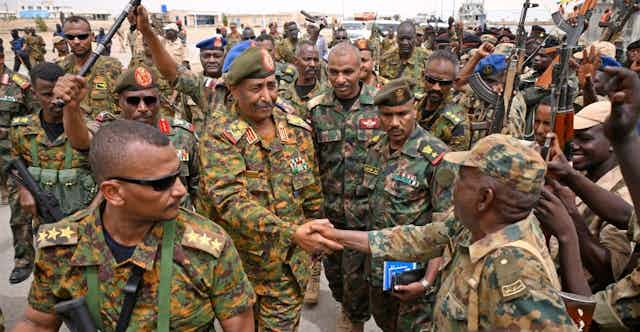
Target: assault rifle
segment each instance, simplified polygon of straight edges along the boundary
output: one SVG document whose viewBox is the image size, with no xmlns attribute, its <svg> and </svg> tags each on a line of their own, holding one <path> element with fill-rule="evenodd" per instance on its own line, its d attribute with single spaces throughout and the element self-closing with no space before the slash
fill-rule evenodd
<svg viewBox="0 0 640 332">
<path fill-rule="evenodd" d="M 67 327 L 72 332 L 98 332 L 92 319 L 86 304 L 85 297 L 81 297 L 75 299 L 58 303 L 54 307 L 56 314 L 62 317 L 62 319 Z"/>
<path fill-rule="evenodd" d="M 327 22 L 326 17 L 319 16 L 310 14 L 304 10 L 299 11 L 305 18 L 305 20 L 309 22 L 314 24 L 318 23 L 320 26 L 320 30 L 324 29 L 323 28 L 327 27 L 328 23 Z"/>
<path fill-rule="evenodd" d="M 470 86 L 476 95 L 485 102 L 493 106 L 494 110 L 494 115 L 490 125 L 487 121 L 476 123 L 472 123 L 472 131 L 487 131 L 492 134 L 501 132 L 504 126 L 505 120 L 509 118 L 509 113 L 518 82 L 519 75 L 522 71 L 524 65 L 526 53 L 526 39 L 525 22 L 527 14 L 529 8 L 533 8 L 538 6 L 538 4 L 534 4 L 529 0 L 524 1 L 516 37 L 516 47 L 512 52 L 510 56 L 505 79 L 504 91 L 501 95 L 493 91 L 488 84 L 484 81 L 479 73 L 474 73 L 468 80 Z"/>
<path fill-rule="evenodd" d="M 623 29 L 633 14 L 639 10 L 640 10 L 640 0 L 614 0 L 614 8 L 616 9 L 609 19 L 606 27 L 600 39 L 602 41 L 611 41 L 616 40 Z"/>
<path fill-rule="evenodd" d="M 65 217 L 65 216 L 60 207 L 59 201 L 51 192 L 41 189 L 21 159 L 14 159 L 9 162 L 7 169 L 7 174 L 26 188 L 30 192 L 34 199 L 38 214 L 42 222 L 46 224 L 54 223 Z M 12 169 L 16 171 L 17 175 L 12 172 Z"/>
</svg>

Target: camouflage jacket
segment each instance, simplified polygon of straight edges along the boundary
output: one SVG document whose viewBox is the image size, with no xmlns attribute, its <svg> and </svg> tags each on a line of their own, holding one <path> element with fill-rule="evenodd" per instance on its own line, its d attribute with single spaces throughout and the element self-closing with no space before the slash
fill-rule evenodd
<svg viewBox="0 0 640 332">
<path fill-rule="evenodd" d="M 144 283 L 132 314 L 129 330 L 151 331 L 156 329 L 161 258 L 160 250 L 164 225 L 169 222 L 176 222 L 171 285 L 170 318 L 170 330 L 213 331 L 214 319 L 224 320 L 250 309 L 255 301 L 255 296 L 239 261 L 237 252 L 231 240 L 221 227 L 209 220 L 183 209 L 179 213 L 175 221 L 158 222 L 145 236 L 144 243 L 136 247 L 132 256 L 124 262 L 117 263 L 105 240 L 100 209 L 81 211 L 57 223 L 42 225 L 36 238 L 38 251 L 34 276 L 28 299 L 30 306 L 39 311 L 53 313 L 55 303 L 87 295 L 88 291 L 85 270 L 89 267 L 97 267 L 99 290 L 101 295 L 100 320 L 106 331 L 114 331 L 122 307 L 123 287 L 130 275 L 132 265 L 142 267 Z"/>
<path fill-rule="evenodd" d="M 314 131 L 314 137 L 322 180 L 322 185 L 325 202 L 324 210 L 327 216 L 333 223 L 341 228 L 362 229 L 366 227 L 362 214 L 366 209 L 366 197 L 356 195 L 357 189 L 363 180 L 363 168 L 367 153 L 366 143 L 375 136 L 382 133 L 377 109 L 373 104 L 375 89 L 367 85 L 363 85 L 358 99 L 349 110 L 344 110 L 335 95 L 333 89 L 328 90 L 310 100 L 308 106 Z"/>
<path fill-rule="evenodd" d="M 420 118 L 418 122 L 421 126 L 448 145 L 452 151 L 464 151 L 469 150 L 470 146 L 471 133 L 470 122 L 467 116 L 466 110 L 459 105 L 451 103 L 446 103 L 444 107 L 432 112 L 426 111 L 426 100 L 423 100 L 418 107 L 420 111 Z"/>
<path fill-rule="evenodd" d="M 371 141 L 364 169 L 364 178 L 362 186 L 368 197 L 368 206 L 366 220 L 369 230 L 378 230 L 405 224 L 423 225 L 431 222 L 431 213 L 436 212 L 441 212 L 449 208 L 450 203 L 443 199 L 439 192 L 440 188 L 436 184 L 435 177 L 436 169 L 448 147 L 444 143 L 421 127 L 417 125 L 401 150 L 391 152 L 387 134 L 376 136 Z M 383 259 L 371 259 L 370 276 L 370 283 L 376 287 L 382 286 L 383 268 Z"/>
<path fill-rule="evenodd" d="M 295 61 L 295 50 L 297 46 L 292 43 L 288 38 L 284 38 L 279 42 L 275 45 L 276 56 L 275 60 L 279 62 L 283 62 L 291 64 Z"/>
<path fill-rule="evenodd" d="M 114 93 L 115 83 L 122 70 L 122 64 L 115 58 L 107 56 L 100 56 L 86 77 L 87 84 L 90 90 L 89 94 L 81 104 L 81 107 L 86 109 L 90 118 L 94 118 L 99 112 L 106 111 L 115 114 L 119 113 L 118 104 L 118 96 Z M 61 62 L 59 64 L 67 74 L 77 74 L 80 69 L 75 67 L 76 59 L 75 55 L 71 54 Z"/>
<path fill-rule="evenodd" d="M 9 128 L 14 117 L 27 115 L 30 111 L 31 96 L 30 89 L 30 84 L 29 79 L 21 74 L 12 72 L 8 67 L 4 66 L 1 76 L 0 83 L 0 146 L 8 153 L 9 144 L 4 143 L 8 141 Z"/>
<path fill-rule="evenodd" d="M 216 109 L 228 105 L 227 98 L 228 90 L 225 85 L 223 78 L 211 78 L 206 76 L 202 73 L 197 74 L 179 65 L 178 76 L 172 84 L 175 90 L 186 95 L 195 101 L 204 118 L 200 119 L 196 117 L 191 117 L 199 132 L 206 127 L 206 121 L 211 112 Z"/>
<path fill-rule="evenodd" d="M 465 331 L 469 329 L 468 317 L 475 313 L 479 330 L 507 329 L 515 327 L 529 331 L 578 331 L 557 292 L 559 281 L 547 250 L 544 236 L 533 216 L 511 225 L 470 244 L 471 235 L 469 231 L 461 228 L 459 222 L 452 218 L 444 222 L 437 222 L 422 226 L 407 225 L 369 233 L 369 244 L 373 257 L 407 261 L 423 261 L 429 258 L 443 256 L 444 260 L 441 270 L 443 282 L 437 295 L 434 320 L 437 331 Z M 533 251 L 522 249 L 515 241 L 525 242 Z M 477 294 L 477 304 L 473 304 L 470 297 L 473 293 Z"/>
<path fill-rule="evenodd" d="M 253 284 L 257 294 L 276 297 L 288 295 L 277 286 L 286 276 L 293 274 L 301 290 L 305 290 L 311 264 L 310 256 L 291 241 L 297 227 L 307 220 L 321 217 L 323 201 L 310 126 L 301 118 L 284 112 L 278 108 L 273 108 L 273 118 L 277 133 L 270 141 L 261 138 L 249 123 L 239 117 L 236 110 L 237 104 L 233 104 L 230 111 L 218 113 L 215 123 L 209 123 L 200 144 L 202 173 L 200 203 L 206 213 L 213 215 L 229 233 L 238 249 L 246 271 Z"/>
<path fill-rule="evenodd" d="M 407 78 L 410 82 L 414 83 L 413 90 L 416 99 L 419 100 L 423 98 L 425 93 L 422 81 L 422 77 L 424 73 L 425 65 L 425 58 L 423 58 L 424 54 L 414 50 L 411 57 L 403 64 L 400 58 L 398 48 L 394 47 L 383 54 L 380 60 L 380 76 L 386 79 L 390 80 L 402 77 L 403 78 Z"/>
<path fill-rule="evenodd" d="M 279 92 L 279 96 L 290 104 L 298 111 L 298 115 L 306 121 L 310 120 L 310 116 L 309 111 L 307 107 L 307 102 L 314 97 L 322 92 L 324 89 L 320 81 L 316 80 L 314 87 L 306 96 L 300 97 L 296 90 L 296 80 L 292 81 L 294 82 L 284 84 L 280 83 L 278 87 Z"/>
<path fill-rule="evenodd" d="M 519 139 L 524 139 L 525 135 L 527 107 L 521 92 L 517 92 L 513 97 L 508 119 L 506 119 L 506 124 L 503 128 L 501 133 L 509 135 Z M 492 121 L 494 114 L 494 108 L 478 98 L 470 88 L 465 91 L 460 100 L 460 104 L 465 110 L 471 122 L 471 123 L 478 122 Z M 471 140 L 473 144 L 485 136 L 490 134 L 487 132 L 476 131 L 471 133 Z"/>
<path fill-rule="evenodd" d="M 44 61 L 44 56 L 46 53 L 46 45 L 44 39 L 39 35 L 34 36 L 30 35 L 25 38 L 26 47 L 27 47 L 30 57 L 37 61 Z M 36 64 L 31 64 L 34 65 Z"/>
</svg>

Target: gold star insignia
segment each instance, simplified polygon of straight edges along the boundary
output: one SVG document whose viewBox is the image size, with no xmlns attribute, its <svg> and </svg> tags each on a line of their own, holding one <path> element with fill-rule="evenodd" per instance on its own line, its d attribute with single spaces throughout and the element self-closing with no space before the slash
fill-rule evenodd
<svg viewBox="0 0 640 332">
<path fill-rule="evenodd" d="M 219 251 L 221 246 L 222 246 L 222 243 L 220 242 L 216 239 L 215 239 L 211 241 L 211 246 L 217 251 Z"/>
<path fill-rule="evenodd" d="M 40 242 L 42 242 L 46 240 L 47 236 L 47 232 L 43 231 L 42 231 L 40 232 L 39 232 L 37 241 Z"/>
<path fill-rule="evenodd" d="M 204 234 L 199 236 L 199 241 L 201 245 L 209 246 L 211 241 L 211 240 L 208 235 Z"/>
<path fill-rule="evenodd" d="M 199 239 L 199 238 L 198 234 L 191 230 L 186 234 L 188 241 L 193 243 L 198 241 Z"/>
<path fill-rule="evenodd" d="M 75 235 L 74 234 L 73 230 L 71 230 L 71 228 L 67 226 L 67 227 L 63 229 L 60 233 L 61 236 L 71 239 L 70 238 Z"/>
<path fill-rule="evenodd" d="M 55 240 L 60 233 L 57 229 L 53 228 L 49 230 L 47 237 L 48 239 Z"/>
<path fill-rule="evenodd" d="M 429 154 L 433 153 L 433 149 L 429 146 L 427 146 L 423 148 L 423 152 Z"/>
</svg>

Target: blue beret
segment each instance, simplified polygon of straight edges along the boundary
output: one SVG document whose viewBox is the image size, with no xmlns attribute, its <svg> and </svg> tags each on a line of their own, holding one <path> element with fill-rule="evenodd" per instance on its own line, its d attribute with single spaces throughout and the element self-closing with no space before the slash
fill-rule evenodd
<svg viewBox="0 0 640 332">
<path fill-rule="evenodd" d="M 247 49 L 255 45 L 255 42 L 252 40 L 248 40 L 242 41 L 236 44 L 230 49 L 225 57 L 223 65 L 223 73 L 227 73 L 229 69 L 234 60 Z"/>
<path fill-rule="evenodd" d="M 602 56 L 601 54 L 601 68 L 608 67 L 622 67 L 622 66 L 616 59 L 606 56 Z"/>
<path fill-rule="evenodd" d="M 196 44 L 196 47 L 200 49 L 224 49 L 224 48 L 227 44 L 227 42 L 225 38 L 221 36 L 218 35 L 213 37 L 203 40 Z"/>
<path fill-rule="evenodd" d="M 492 54 L 487 56 L 481 60 L 475 68 L 474 72 L 479 73 L 483 76 L 491 76 L 499 73 L 505 70 L 507 66 L 506 60 L 506 56 L 501 54 Z"/>
</svg>

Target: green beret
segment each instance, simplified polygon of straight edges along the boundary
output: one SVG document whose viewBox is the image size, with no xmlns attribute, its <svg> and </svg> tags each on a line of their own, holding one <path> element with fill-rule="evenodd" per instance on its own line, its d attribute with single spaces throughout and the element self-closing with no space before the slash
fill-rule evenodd
<svg viewBox="0 0 640 332">
<path fill-rule="evenodd" d="M 226 74 L 225 82 L 232 86 L 239 84 L 243 79 L 260 78 L 264 78 L 275 74 L 275 65 L 273 60 L 269 53 L 265 49 L 257 47 L 250 47 L 234 59 L 234 60 Z"/>
<path fill-rule="evenodd" d="M 148 67 L 142 65 L 131 67 L 121 73 L 116 82 L 114 90 L 116 94 L 125 91 L 135 91 L 158 87 L 157 83 L 158 79 L 154 72 Z"/>
<path fill-rule="evenodd" d="M 377 93 L 374 100 L 374 104 L 378 106 L 396 106 L 403 105 L 410 101 L 414 98 L 412 91 L 411 86 L 408 80 L 404 78 L 399 78 L 401 79 L 396 79 L 389 82 L 380 90 Z"/>
</svg>

